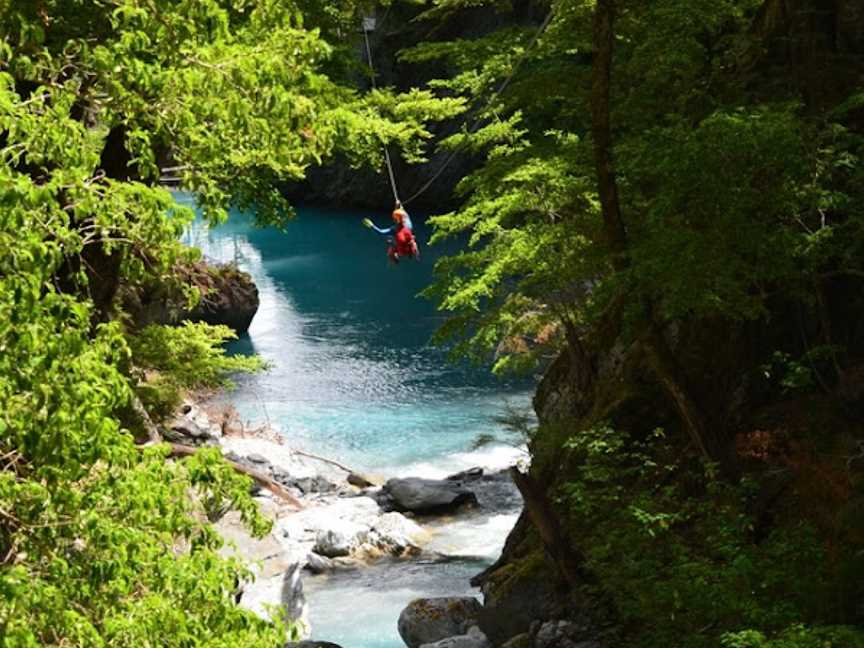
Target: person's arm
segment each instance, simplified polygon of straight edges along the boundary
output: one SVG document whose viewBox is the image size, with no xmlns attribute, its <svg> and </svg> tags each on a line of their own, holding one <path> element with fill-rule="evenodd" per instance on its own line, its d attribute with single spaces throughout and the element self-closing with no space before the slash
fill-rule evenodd
<svg viewBox="0 0 864 648">
<path fill-rule="evenodd" d="M 380 228 L 375 225 L 370 219 L 367 218 L 362 221 L 363 225 L 367 227 L 372 229 L 378 233 L 383 235 L 387 235 L 391 234 L 394 228 L 393 226 L 386 228 Z"/>
</svg>

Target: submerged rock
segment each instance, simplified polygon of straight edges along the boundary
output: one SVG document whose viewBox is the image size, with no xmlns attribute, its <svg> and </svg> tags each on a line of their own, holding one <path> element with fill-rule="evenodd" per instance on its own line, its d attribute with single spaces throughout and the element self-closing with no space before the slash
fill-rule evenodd
<svg viewBox="0 0 864 648">
<path fill-rule="evenodd" d="M 384 487 L 384 491 L 392 498 L 394 505 L 397 510 L 428 514 L 445 513 L 450 512 L 466 504 L 477 504 L 477 499 L 474 493 L 457 482 L 445 480 L 435 480 L 411 477 L 402 479 L 396 478 L 388 480 Z"/>
<path fill-rule="evenodd" d="M 400 614 L 397 625 L 398 631 L 404 642 L 411 648 L 418 648 L 425 644 L 433 644 L 442 640 L 465 634 L 469 628 L 476 625 L 476 620 L 482 608 L 480 602 L 472 597 L 442 597 L 438 598 L 414 599 Z"/>
</svg>

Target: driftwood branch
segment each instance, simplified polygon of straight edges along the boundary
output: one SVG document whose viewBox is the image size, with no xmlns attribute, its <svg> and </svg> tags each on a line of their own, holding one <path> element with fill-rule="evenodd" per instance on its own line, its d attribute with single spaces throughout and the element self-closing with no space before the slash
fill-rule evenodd
<svg viewBox="0 0 864 648">
<path fill-rule="evenodd" d="M 558 568 L 564 579 L 571 588 L 575 588 L 593 580 L 592 575 L 584 567 L 585 557 L 577 550 L 572 547 L 560 524 L 557 516 L 544 492 L 534 478 L 514 467 L 509 472 L 523 498 L 526 513 L 539 534 L 544 546 Z"/>
<path fill-rule="evenodd" d="M 237 462 L 226 459 L 225 460 L 235 471 L 250 477 L 260 486 L 266 489 L 298 510 L 304 508 L 303 503 L 281 485 L 262 473 Z M 133 392 L 131 398 L 131 405 L 148 435 L 148 442 L 137 447 L 141 448 L 164 442 L 163 438 L 157 427 L 153 422 L 138 396 Z M 176 457 L 186 457 L 191 456 L 197 452 L 197 447 L 174 443 L 169 443 L 171 451 L 169 456 Z M 330 461 L 320 457 L 314 457 L 326 461 Z M 340 465 L 344 469 L 348 469 Z"/>
<path fill-rule="evenodd" d="M 314 454 L 294 449 L 296 450 L 292 450 L 293 453 L 330 464 L 350 474 L 356 472 L 345 465 L 334 460 Z"/>
</svg>

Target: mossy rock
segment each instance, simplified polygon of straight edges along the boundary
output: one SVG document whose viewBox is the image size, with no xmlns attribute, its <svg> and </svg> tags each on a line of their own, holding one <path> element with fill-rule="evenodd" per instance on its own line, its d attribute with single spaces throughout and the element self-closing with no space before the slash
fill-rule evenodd
<svg viewBox="0 0 864 648">
<path fill-rule="evenodd" d="M 496 570 L 484 584 L 484 606 L 479 617 L 479 627 L 494 645 L 501 645 L 518 635 L 528 632 L 531 622 L 557 617 L 572 607 L 571 594 L 542 550 L 538 548 L 523 558 L 510 562 Z"/>
</svg>

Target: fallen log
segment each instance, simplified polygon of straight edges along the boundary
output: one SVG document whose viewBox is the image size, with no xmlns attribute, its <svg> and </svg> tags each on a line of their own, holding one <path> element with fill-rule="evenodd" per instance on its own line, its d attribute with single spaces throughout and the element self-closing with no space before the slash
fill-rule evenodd
<svg viewBox="0 0 864 648">
<path fill-rule="evenodd" d="M 275 495 L 286 501 L 298 510 L 305 508 L 302 502 L 285 489 L 282 485 L 266 476 L 262 473 L 237 462 L 226 459 L 225 460 L 234 470 L 251 478 L 260 486 L 268 490 Z M 199 448 L 175 443 L 169 443 L 171 457 L 182 457 L 191 456 L 195 454 Z"/>
<path fill-rule="evenodd" d="M 148 435 L 148 442 L 151 444 L 161 442 L 163 439 L 157 427 L 153 422 L 150 416 L 142 402 L 135 392 L 132 390 L 130 402 L 133 411 L 139 418 L 141 424 Z"/>
<path fill-rule="evenodd" d="M 236 471 L 250 477 L 255 483 L 269 491 L 289 504 L 297 510 L 305 509 L 304 504 L 279 483 L 271 479 L 262 473 L 237 462 L 222 458 Z M 200 449 L 197 447 L 174 443 L 167 443 L 170 449 L 169 457 L 188 457 L 193 455 Z M 151 442 L 136 446 L 140 449 L 157 445 Z"/>
</svg>

